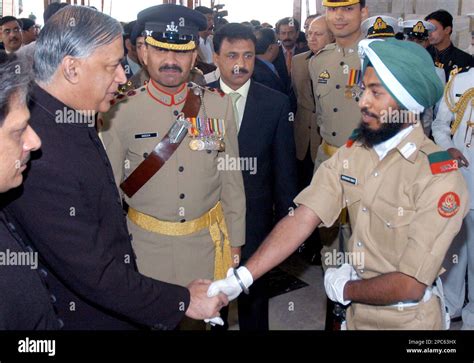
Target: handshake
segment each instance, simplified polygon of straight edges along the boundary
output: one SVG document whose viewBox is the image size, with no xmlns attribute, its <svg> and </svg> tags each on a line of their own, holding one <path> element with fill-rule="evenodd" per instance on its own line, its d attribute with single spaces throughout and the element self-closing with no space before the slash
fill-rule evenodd
<svg viewBox="0 0 474 363">
<path fill-rule="evenodd" d="M 215 281 L 211 283 L 209 280 L 197 280 L 191 283 L 188 287 L 191 294 L 191 300 L 186 315 L 191 318 L 196 319 L 204 319 L 204 321 L 213 325 L 223 325 L 224 323 L 219 314 L 219 310 L 223 307 L 228 305 L 228 302 L 237 298 L 242 291 L 248 294 L 248 289 L 253 282 L 253 277 L 246 267 L 241 266 L 238 269 L 230 268 L 225 279 Z M 207 293 L 203 293 L 207 287 Z M 209 298 L 212 301 L 209 303 Z"/>
</svg>

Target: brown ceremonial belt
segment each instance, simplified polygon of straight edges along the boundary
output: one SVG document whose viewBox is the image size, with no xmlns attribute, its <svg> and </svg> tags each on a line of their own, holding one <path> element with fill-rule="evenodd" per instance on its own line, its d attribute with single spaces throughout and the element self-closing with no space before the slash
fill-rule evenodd
<svg viewBox="0 0 474 363">
<path fill-rule="evenodd" d="M 131 198 L 144 184 L 156 174 L 177 149 L 180 145 L 184 137 L 179 138 L 174 144 L 170 138 L 170 132 L 174 128 L 172 127 L 150 154 L 129 176 L 126 180 L 122 182 L 120 186 L 126 195 Z M 190 90 L 187 96 L 186 101 L 183 107 L 182 112 L 185 118 L 190 118 L 197 117 L 201 105 L 201 101 L 200 97 Z"/>
</svg>

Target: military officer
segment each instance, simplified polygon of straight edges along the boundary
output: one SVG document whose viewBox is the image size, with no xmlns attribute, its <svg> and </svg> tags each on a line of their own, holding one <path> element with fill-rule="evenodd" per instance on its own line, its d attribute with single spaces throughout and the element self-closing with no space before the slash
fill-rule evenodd
<svg viewBox="0 0 474 363">
<path fill-rule="evenodd" d="M 358 99 L 353 96 L 354 87 L 360 79 L 360 60 L 357 53 L 357 43 L 362 37 L 360 28 L 362 19 L 367 15 L 367 9 L 364 0 L 350 0 L 344 1 L 324 0 L 323 4 L 326 8 L 326 17 L 329 29 L 334 35 L 336 43 L 329 44 L 310 60 L 309 65 L 310 76 L 312 81 L 316 105 L 316 110 L 322 138 L 322 144 L 318 151 L 315 162 L 315 170 L 324 161 L 331 157 L 350 135 L 360 119 L 357 105 Z"/>
<path fill-rule="evenodd" d="M 125 94 L 132 90 L 139 88 L 147 84 L 150 78 L 150 76 L 147 70 L 146 65 L 143 64 L 143 54 L 145 45 L 144 26 L 143 22 L 136 22 L 133 28 L 130 38 L 131 43 L 135 46 L 137 50 L 137 54 L 142 66 L 139 71 L 135 74 L 128 80 L 126 84 L 122 85 L 119 89 L 119 93 Z M 193 67 L 190 73 L 188 80 L 202 86 L 206 85 L 202 72 L 197 68 Z"/>
<path fill-rule="evenodd" d="M 344 146 L 318 169 L 310 186 L 296 197 L 295 202 L 299 205 L 294 214 L 283 219 L 247 263 L 236 270 L 229 270 L 227 279 L 213 282 L 208 289 L 208 296 L 224 291 L 231 300 L 245 290 L 265 272 L 288 257 L 318 224 L 330 225 L 335 222 L 342 208 L 348 207 L 353 231 L 349 245 L 348 261 L 339 268 L 329 268 L 325 275 L 325 290 L 331 300 L 346 304 L 352 303 L 347 312 L 347 329 L 439 329 L 443 327 L 442 289 L 438 277 L 443 271 L 442 263 L 449 246 L 460 228 L 469 206 L 467 188 L 454 159 L 428 139 L 415 121 L 413 113 L 432 106 L 442 94 L 443 88 L 427 52 L 414 43 L 391 39 L 367 39 L 360 42 L 361 53 L 364 57 L 363 76 L 364 91 L 359 102 L 362 118 L 359 126 Z M 388 122 L 387 117 L 405 116 L 405 122 Z"/>
<path fill-rule="evenodd" d="M 113 168 L 117 185 L 132 180 L 131 176 L 144 161 L 158 153 L 163 160 L 173 144 L 167 141 L 167 131 L 185 121 L 188 128 L 187 135 L 165 163 L 134 195 L 125 193 L 124 198 L 129 207 L 128 214 L 128 226 L 133 236 L 132 244 L 135 252 L 139 271 L 145 275 L 168 282 L 185 285 L 197 277 L 211 279 L 222 277 L 234 260 L 238 260 L 245 238 L 245 199 L 242 177 L 239 167 L 237 134 L 231 99 L 223 94 L 186 82 L 197 55 L 198 32 L 207 26 L 206 18 L 202 14 L 182 6 L 167 4 L 147 8 L 138 14 L 138 21 L 145 24 L 145 45 L 144 60 L 151 78 L 146 85 L 119 98 L 114 106 L 103 118 L 102 138 Z M 198 115 L 186 114 L 185 108 L 198 94 L 201 103 Z M 169 134 L 169 141 L 179 137 L 172 129 Z"/>
<path fill-rule="evenodd" d="M 325 17 L 321 16 L 311 21 L 306 35 L 310 49 L 311 50 L 294 56 L 292 61 L 291 78 L 294 92 L 297 99 L 297 110 L 294 123 L 296 152 L 297 159 L 305 166 L 311 165 L 314 169 L 314 161 L 316 157 L 316 153 L 321 141 L 316 120 L 315 106 L 311 80 L 309 76 L 308 64 L 312 56 L 318 52 L 328 44 L 334 41 L 334 37 L 328 28 Z M 304 178 L 304 182 L 299 181 L 305 187 L 310 183 L 312 172 L 310 177 Z M 311 163 L 304 163 L 304 159 L 310 159 Z M 298 174 L 302 175 L 305 170 L 301 170 Z M 301 165 L 299 169 L 304 169 Z"/>
<path fill-rule="evenodd" d="M 414 42 L 418 44 L 426 49 L 429 45 L 429 34 L 435 30 L 435 26 L 429 22 L 421 19 L 415 19 L 411 20 L 403 21 L 403 31 L 406 36 L 406 40 Z M 439 101 L 436 106 L 433 108 L 426 109 L 420 116 L 423 127 L 426 135 L 431 136 L 431 129 L 434 117 L 435 114 L 439 105 Z M 437 67 L 435 69 L 440 79 L 444 84 L 446 83 L 444 69 Z"/>
<path fill-rule="evenodd" d="M 433 136 L 438 145 L 447 150 L 453 158 L 457 159 L 471 195 L 474 195 L 474 151 L 472 147 L 474 128 L 474 68 L 454 70 L 447 87 L 436 118 L 433 124 Z M 469 213 L 464 220 L 461 231 L 456 237 L 446 259 L 448 272 L 442 277 L 445 285 L 446 304 L 452 318 L 462 316 L 463 325 L 462 329 L 474 329 L 474 199 L 470 200 Z M 467 276 L 468 305 L 464 306 L 466 287 L 466 272 Z"/>
<path fill-rule="evenodd" d="M 434 25 L 427 21 L 420 19 L 414 19 L 408 20 L 403 22 L 403 32 L 406 36 L 406 40 L 412 41 L 426 48 L 429 46 L 429 34 L 436 29 Z"/>
</svg>

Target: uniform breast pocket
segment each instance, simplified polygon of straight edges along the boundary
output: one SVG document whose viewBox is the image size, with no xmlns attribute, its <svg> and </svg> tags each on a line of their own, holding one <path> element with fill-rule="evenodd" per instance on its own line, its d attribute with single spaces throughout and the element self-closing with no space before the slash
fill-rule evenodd
<svg viewBox="0 0 474 363">
<path fill-rule="evenodd" d="M 351 225 L 354 226 L 356 222 L 357 213 L 359 212 L 360 203 L 362 198 L 363 192 L 363 187 L 358 184 L 353 184 L 343 181 L 344 197 L 344 206 L 348 209 L 350 221 Z"/>
<path fill-rule="evenodd" d="M 146 159 L 153 150 L 158 143 L 159 143 L 159 139 L 156 137 L 146 138 L 132 139 L 129 145 L 127 156 L 129 163 L 130 161 L 130 166 L 132 170 L 138 166 L 142 161 Z"/>
<path fill-rule="evenodd" d="M 415 211 L 402 206 L 397 206 L 377 198 L 372 208 L 373 213 L 372 216 L 370 229 L 373 239 L 384 256 L 386 256 L 392 264 L 397 264 L 401 255 L 405 249 L 408 242 L 408 238 L 410 225 L 413 220 L 415 215 Z"/>
</svg>

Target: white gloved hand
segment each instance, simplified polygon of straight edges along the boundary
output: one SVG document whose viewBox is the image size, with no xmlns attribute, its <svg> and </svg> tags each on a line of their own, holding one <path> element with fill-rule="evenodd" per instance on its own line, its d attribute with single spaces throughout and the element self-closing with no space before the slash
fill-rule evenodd
<svg viewBox="0 0 474 363">
<path fill-rule="evenodd" d="M 224 322 L 222 318 L 220 317 L 215 317 L 208 319 L 204 319 L 204 322 L 207 323 L 208 323 L 213 326 L 218 325 L 223 326 L 224 324 Z"/>
<path fill-rule="evenodd" d="M 229 301 L 233 300 L 238 297 L 241 292 L 242 292 L 242 288 L 233 272 L 233 268 L 230 268 L 227 272 L 227 278 L 215 281 L 209 286 L 207 294 L 210 297 L 216 296 L 220 293 L 223 293 L 227 295 Z M 253 278 L 251 274 L 247 268 L 242 266 L 237 269 L 237 273 L 239 276 L 242 282 L 247 289 L 251 286 L 253 282 Z"/>
<path fill-rule="evenodd" d="M 343 296 L 345 284 L 351 280 L 355 280 L 359 279 L 355 270 L 352 265 L 348 264 L 344 264 L 338 268 L 328 268 L 325 273 L 324 280 L 324 284 L 326 293 L 329 299 L 335 302 L 338 302 L 344 305 L 348 305 L 352 300 L 344 300 L 344 296 Z"/>
</svg>

